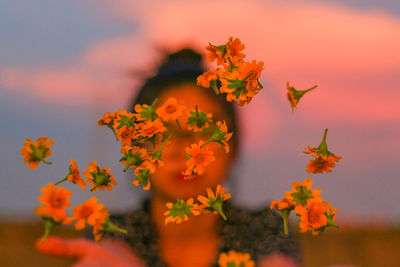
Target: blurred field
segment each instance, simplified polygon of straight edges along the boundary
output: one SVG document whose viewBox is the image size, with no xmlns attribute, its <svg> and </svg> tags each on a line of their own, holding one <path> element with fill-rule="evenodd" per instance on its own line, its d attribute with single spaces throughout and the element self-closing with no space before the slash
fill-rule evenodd
<svg viewBox="0 0 400 267">
<path fill-rule="evenodd" d="M 300 234 L 303 252 L 303 267 L 319 267 L 333 265 L 343 265 L 347 264 L 362 267 L 396 267 L 400 266 L 400 228 L 361 229 L 353 228 L 345 230 L 329 230 L 325 233 L 319 236 L 313 236 L 310 234 Z M 29 266 L 55 266 L 59 267 L 70 266 L 74 260 L 63 258 L 58 258 L 50 256 L 42 255 L 35 250 L 33 246 L 34 241 L 42 235 L 43 228 L 43 224 L 39 223 L 16 223 L 0 223 L 0 267 Z M 66 227 L 59 227 L 54 230 L 54 235 L 66 237 L 77 237 L 82 233 Z"/>
</svg>

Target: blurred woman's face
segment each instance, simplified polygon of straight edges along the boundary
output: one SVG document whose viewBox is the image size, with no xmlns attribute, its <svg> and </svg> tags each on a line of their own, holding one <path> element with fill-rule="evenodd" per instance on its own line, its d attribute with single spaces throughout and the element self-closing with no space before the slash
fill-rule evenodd
<svg viewBox="0 0 400 267">
<path fill-rule="evenodd" d="M 191 145 L 197 143 L 201 140 L 207 140 L 212 133 L 208 136 L 199 134 L 195 134 L 191 131 L 187 130 L 185 118 L 183 116 L 180 120 L 181 129 L 173 122 L 168 128 L 172 135 L 170 142 L 165 147 L 162 154 L 162 159 L 164 162 L 164 167 L 154 173 L 152 177 L 151 186 L 154 194 L 158 194 L 169 201 L 175 201 L 178 196 L 184 199 L 191 197 L 195 197 L 199 194 L 205 194 L 205 188 L 210 188 L 215 189 L 216 185 L 221 183 L 225 180 L 232 157 L 231 152 L 227 155 L 222 145 L 210 142 L 209 147 L 214 153 L 216 160 L 211 163 L 206 169 L 203 175 L 194 177 L 193 179 L 184 179 L 182 173 L 186 168 L 186 164 L 187 158 L 185 154 L 185 149 Z M 216 101 L 208 96 L 203 91 L 208 89 L 199 88 L 192 84 L 182 84 L 165 91 L 160 97 L 158 102 L 161 106 L 169 97 L 175 98 L 186 106 L 188 110 L 194 109 L 196 104 L 200 111 L 208 112 L 213 114 L 213 121 L 222 120 L 228 120 L 228 116 L 224 110 L 218 105 Z"/>
</svg>

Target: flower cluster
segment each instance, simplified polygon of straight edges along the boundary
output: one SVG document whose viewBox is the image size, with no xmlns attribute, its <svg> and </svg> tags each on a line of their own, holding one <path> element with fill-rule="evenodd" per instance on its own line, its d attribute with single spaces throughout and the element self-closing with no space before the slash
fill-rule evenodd
<svg viewBox="0 0 400 267">
<path fill-rule="evenodd" d="M 227 218 L 222 209 L 223 203 L 231 197 L 230 193 L 225 193 L 226 189 L 219 185 L 218 185 L 215 191 L 215 193 L 209 188 L 206 189 L 207 197 L 200 195 L 196 198 L 200 203 L 194 203 L 194 198 L 189 198 L 186 202 L 180 198 L 174 203 L 170 202 L 166 203 L 167 209 L 164 215 L 166 216 L 165 220 L 165 224 L 168 224 L 170 222 L 180 223 L 184 221 L 188 220 L 190 215 L 199 215 L 203 213 L 207 213 L 212 212 L 216 214 L 220 214 L 225 221 Z"/>
<path fill-rule="evenodd" d="M 127 233 L 127 231 L 118 227 L 112 223 L 109 219 L 109 213 L 103 204 L 97 204 L 98 199 L 96 197 L 92 197 L 80 205 L 75 206 L 72 212 L 73 216 L 68 219 L 72 220 L 76 220 L 75 225 L 75 229 L 78 230 L 84 229 L 86 223 L 93 227 L 93 234 L 95 241 L 99 241 L 105 232 L 116 232 Z"/>
<path fill-rule="evenodd" d="M 216 60 L 217 65 L 222 67 L 213 70 L 209 70 L 197 78 L 197 85 L 207 88 L 212 87 L 217 94 L 222 93 L 226 93 L 226 100 L 230 102 L 234 101 L 235 102 L 242 106 L 249 103 L 256 94 L 263 88 L 259 81 L 259 79 L 264 63 L 255 61 L 247 62 L 244 59 L 246 55 L 241 52 L 245 47 L 238 38 L 230 37 L 227 43 L 217 46 L 210 43 L 206 48 L 208 50 L 207 57 L 208 61 L 212 62 Z"/>
<path fill-rule="evenodd" d="M 39 215 L 45 222 L 45 233 L 42 239 L 42 244 L 46 240 L 54 226 L 62 224 L 68 224 L 75 220 L 76 220 L 75 227 L 76 230 L 82 230 L 85 226 L 86 223 L 93 227 L 93 233 L 96 241 L 98 241 L 105 232 L 117 232 L 126 233 L 126 230 L 120 229 L 110 222 L 109 218 L 109 213 L 103 204 L 97 204 L 97 198 L 93 197 L 83 203 L 83 204 L 75 206 L 72 212 L 74 216 L 68 217 L 66 209 L 71 205 L 69 199 L 72 195 L 71 191 L 68 190 L 63 187 L 56 188 L 54 184 L 49 183 L 46 187 L 41 188 L 42 195 L 38 199 L 40 203 L 45 204 L 39 206 L 35 209 L 35 213 Z"/>
<path fill-rule="evenodd" d="M 307 149 L 303 152 L 306 154 L 310 154 L 315 158 L 309 162 L 306 166 L 308 173 L 316 173 L 331 172 L 331 168 L 335 167 L 337 162 L 342 158 L 337 156 L 328 150 L 326 142 L 326 138 L 328 130 L 329 129 L 325 129 L 323 139 L 321 143 L 318 148 L 314 147 L 307 146 Z"/>
<path fill-rule="evenodd" d="M 72 217 L 67 216 L 67 209 L 71 203 L 69 200 L 72 196 L 71 191 L 61 186 L 57 188 L 56 185 L 66 181 L 73 183 L 83 189 L 86 189 L 86 183 L 93 183 L 90 191 L 96 191 L 97 187 L 101 190 L 107 189 L 112 190 L 111 184 L 118 185 L 114 178 L 109 172 L 110 168 L 101 168 L 94 162 L 90 163 L 87 170 L 82 173 L 87 177 L 86 181 L 81 177 L 79 169 L 75 159 L 71 159 L 68 172 L 66 176 L 55 184 L 50 183 L 40 189 L 42 194 L 37 200 L 42 204 L 35 209 L 35 213 L 41 217 L 45 223 L 45 232 L 42 239 L 42 243 L 46 240 L 53 228 L 58 225 L 71 223 L 73 219 L 77 221 L 74 227 L 78 230 L 83 229 L 86 223 L 93 226 L 94 232 L 95 240 L 99 240 L 102 235 L 108 231 L 112 231 L 127 232 L 117 227 L 110 222 L 108 218 L 109 214 L 102 204 L 97 204 L 97 198 L 93 197 L 82 204 L 74 208 Z M 35 143 L 27 138 L 20 153 L 24 156 L 24 163 L 28 163 L 28 167 L 32 169 L 36 169 L 41 161 L 46 164 L 52 164 L 44 159 L 53 153 L 49 148 L 54 142 L 46 137 L 39 137 Z M 108 119 L 113 116 L 107 115 L 101 123 L 111 126 L 112 122 Z"/>
<path fill-rule="evenodd" d="M 203 174 L 206 168 L 211 162 L 215 161 L 214 152 L 209 149 L 207 145 L 213 142 L 217 143 L 223 146 L 227 154 L 229 151 L 229 146 L 227 142 L 231 137 L 233 133 L 228 133 L 228 129 L 225 121 L 217 121 L 215 129 L 211 137 L 205 142 L 201 140 L 198 144 L 191 144 L 191 146 L 186 148 L 185 152 L 188 159 L 186 162 L 187 169 L 183 173 L 185 179 L 189 179 L 199 175 Z"/>
<path fill-rule="evenodd" d="M 113 114 L 109 113 L 104 114 L 102 119 L 98 120 L 99 125 L 106 125 L 114 130 L 117 140 L 121 140 L 121 154 L 123 155 L 119 162 L 125 166 L 124 172 L 130 169 L 134 169 L 135 178 L 132 183 L 137 186 L 142 185 L 144 190 L 149 190 L 151 186 L 151 177 L 153 173 L 164 165 L 162 158 L 162 152 L 173 133 L 169 130 L 171 122 L 176 123 L 179 129 L 183 130 L 180 121 L 185 121 L 185 126 L 186 130 L 191 131 L 195 134 L 204 134 L 209 132 L 212 136 L 205 141 L 201 140 L 198 144 L 192 144 L 186 148 L 184 152 L 188 159 L 186 163 L 186 168 L 183 172 L 184 179 L 189 179 L 204 174 L 206 167 L 215 161 L 214 152 L 210 150 L 208 144 L 214 142 L 222 145 L 227 153 L 229 152 L 229 146 L 228 142 L 233 133 L 228 133 L 228 129 L 225 121 L 217 121 L 215 124 L 212 119 L 213 115 L 209 113 L 199 110 L 197 106 L 193 109 L 187 109 L 185 105 L 174 98 L 168 98 L 162 105 L 157 106 L 158 100 L 155 100 L 151 106 L 145 105 L 135 105 L 135 113 L 130 113 L 124 110 L 119 110 Z"/>
<path fill-rule="evenodd" d="M 300 232 L 312 231 L 314 235 L 324 231 L 326 227 L 337 227 L 334 223 L 335 219 L 335 215 L 338 211 L 337 208 L 331 209 L 331 203 L 324 202 L 320 195 L 321 191 L 320 189 L 311 189 L 312 183 L 312 179 L 307 177 L 303 183 L 295 181 L 292 186 L 292 191 L 285 192 L 285 197 L 280 201 L 276 200 L 272 201 L 270 208 L 279 210 L 283 219 L 284 225 L 284 230 L 285 234 L 288 234 L 287 223 L 288 217 L 291 211 L 295 210 L 296 215 L 300 216 L 300 222 L 299 224 Z"/>
<path fill-rule="evenodd" d="M 156 98 L 151 105 L 137 104 L 132 112 L 121 110 L 104 114 L 102 118 L 97 120 L 99 126 L 106 126 L 111 129 L 119 145 L 122 156 L 119 161 L 124 167 L 123 171 L 132 170 L 136 178 L 131 182 L 136 186 L 142 186 L 143 190 L 150 190 L 152 175 L 165 165 L 162 155 L 164 149 L 174 134 L 190 135 L 202 137 L 182 151 L 187 156 L 186 169 L 181 172 L 185 179 L 190 179 L 204 174 L 208 166 L 217 159 L 210 143 L 216 143 L 222 146 L 227 154 L 230 150 L 229 142 L 233 133 L 229 131 L 225 121 L 215 119 L 212 114 L 199 109 L 197 104 L 193 109 L 189 109 L 175 98 L 169 98 L 159 106 Z M 42 194 L 39 198 L 40 205 L 34 211 L 45 220 L 45 232 L 42 242 L 45 240 L 54 226 L 69 223 L 75 220 L 75 228 L 80 231 L 87 225 L 92 227 L 96 242 L 107 232 L 117 232 L 126 233 L 126 230 L 120 229 L 110 221 L 108 211 L 94 196 L 73 208 L 72 216 L 68 217 L 66 209 L 70 206 L 71 192 L 62 186 L 56 187 L 60 183 L 67 181 L 85 189 L 88 183 L 91 192 L 109 190 L 118 185 L 109 168 L 101 168 L 93 160 L 82 173 L 87 179 L 82 179 L 77 162 L 71 158 L 67 176 L 54 184 L 50 183 L 41 189 Z M 238 38 L 230 37 L 224 45 L 209 44 L 206 48 L 208 52 L 206 56 L 209 62 L 216 61 L 218 68 L 207 71 L 197 78 L 197 85 L 207 88 L 212 88 L 216 94 L 226 94 L 226 100 L 242 106 L 251 102 L 252 98 L 263 88 L 259 81 L 264 65 L 262 61 L 245 61 L 244 46 Z M 291 191 L 285 193 L 285 197 L 280 201 L 274 200 L 269 208 L 279 210 L 283 218 L 285 231 L 287 235 L 287 222 L 290 212 L 294 210 L 300 218 L 300 232 L 312 231 L 314 235 L 324 231 L 326 227 L 338 227 L 334 224 L 337 208 L 332 209 L 332 204 L 324 201 L 320 196 L 321 190 L 311 188 L 312 180 L 308 178 L 302 183 L 295 181 Z M 165 224 L 170 222 L 181 223 L 189 219 L 189 217 L 212 212 L 227 220 L 223 210 L 223 203 L 231 197 L 219 184 L 214 191 L 206 187 L 207 195 L 183 200 L 179 196 L 175 203 L 166 203 Z M 20 153 L 24 156 L 23 162 L 31 169 L 36 169 L 40 163 L 52 164 L 45 159 L 53 154 L 50 148 L 54 142 L 46 137 L 39 137 L 36 142 L 27 138 Z M 326 129 L 320 147 L 307 147 L 306 154 L 310 154 L 315 158 L 306 165 L 308 173 L 318 173 L 329 172 L 341 158 L 329 151 L 326 142 Z M 251 267 L 255 265 L 248 253 L 229 252 L 220 254 L 218 264 L 225 267 Z M 287 95 L 293 112 L 304 94 L 316 88 L 317 86 L 304 90 L 297 90 L 287 82 Z"/>
<path fill-rule="evenodd" d="M 306 93 L 317 88 L 317 85 L 314 86 L 306 90 L 296 90 L 294 87 L 290 86 L 289 80 L 287 83 L 287 95 L 289 102 L 291 106 L 292 112 L 293 112 L 300 100 L 303 96 Z"/>
<path fill-rule="evenodd" d="M 222 253 L 219 255 L 218 262 L 219 267 L 253 267 L 255 266 L 255 262 L 251 259 L 251 257 L 249 253 L 239 253 L 233 250 L 232 250 L 227 253 Z"/>
</svg>

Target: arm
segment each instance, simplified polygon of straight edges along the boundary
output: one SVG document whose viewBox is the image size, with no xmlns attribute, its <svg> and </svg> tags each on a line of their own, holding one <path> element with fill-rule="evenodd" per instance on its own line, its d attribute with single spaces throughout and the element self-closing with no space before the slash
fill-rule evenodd
<svg viewBox="0 0 400 267">
<path fill-rule="evenodd" d="M 68 257 L 77 259 L 77 262 L 72 266 L 77 267 L 100 267 L 104 266 L 137 267 L 146 267 L 135 254 L 129 246 L 122 241 L 109 239 L 105 239 L 97 243 L 83 238 L 65 239 L 54 237 L 49 237 L 44 244 L 41 243 L 40 238 L 36 243 L 36 247 L 40 252 L 51 255 Z"/>
</svg>

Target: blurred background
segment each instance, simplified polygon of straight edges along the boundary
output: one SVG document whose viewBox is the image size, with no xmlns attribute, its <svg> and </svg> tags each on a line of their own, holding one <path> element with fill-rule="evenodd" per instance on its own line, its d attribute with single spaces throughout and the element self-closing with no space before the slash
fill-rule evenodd
<svg viewBox="0 0 400 267">
<path fill-rule="evenodd" d="M 247 59 L 264 60 L 265 67 L 261 79 L 264 89 L 250 104 L 240 109 L 242 132 L 241 156 L 231 174 L 235 182 L 233 201 L 252 208 L 261 208 L 274 199 L 281 199 L 294 181 L 312 176 L 315 188 L 322 188 L 322 197 L 339 209 L 337 219 L 340 229 L 329 230 L 321 236 L 301 235 L 305 266 L 326 266 L 336 264 L 352 264 L 358 266 L 400 266 L 400 176 L 398 171 L 400 151 L 400 2 L 395 0 L 265 1 L 204 0 L 200 1 L 131 1 L 127 0 L 99 1 L 1 0 L 0 5 L 0 232 L 0 266 L 67 266 L 72 262 L 40 255 L 33 249 L 33 241 L 41 235 L 43 224 L 33 212 L 42 186 L 65 178 L 70 158 L 75 158 L 82 169 L 93 160 L 104 166 L 109 166 L 121 186 L 110 192 L 98 193 L 98 198 L 112 211 L 135 209 L 144 196 L 123 172 L 119 162 L 119 147 L 108 129 L 98 127 L 96 120 L 107 112 L 129 108 L 141 75 L 150 75 L 159 62 L 163 51 L 171 51 L 188 45 L 204 53 L 207 43 L 222 44 L 231 36 L 239 37 L 246 46 Z M 332 173 L 312 175 L 306 173 L 305 166 L 310 158 L 301 152 L 307 145 L 318 146 L 325 128 L 329 129 L 327 141 L 331 152 L 343 157 Z M 20 151 L 26 138 L 36 139 L 40 136 L 47 136 L 55 141 L 51 165 L 30 171 L 23 163 Z M 293 114 L 286 97 L 286 80 L 297 89 L 306 89 L 316 84 L 318 88 L 305 96 Z M 89 193 L 71 185 L 66 185 L 73 193 L 72 206 L 89 199 Z M 76 236 L 81 234 L 68 228 L 57 229 L 59 235 Z M 23 259 L 34 259 L 28 265 Z"/>
</svg>

